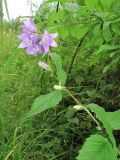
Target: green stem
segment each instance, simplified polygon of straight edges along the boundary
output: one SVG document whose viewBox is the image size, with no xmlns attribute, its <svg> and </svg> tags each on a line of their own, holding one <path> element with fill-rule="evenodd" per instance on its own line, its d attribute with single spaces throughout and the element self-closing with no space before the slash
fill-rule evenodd
<svg viewBox="0 0 120 160">
<path fill-rule="evenodd" d="M 67 88 L 63 88 L 64 91 L 69 95 L 70 95 L 71 98 L 74 99 L 74 100 L 78 106 L 79 104 L 83 109 L 84 110 L 86 111 L 93 120 L 97 125 L 100 129 L 101 128 L 100 124 L 97 120 L 91 113 L 87 108 L 87 107 L 80 103 L 73 95 Z"/>
</svg>

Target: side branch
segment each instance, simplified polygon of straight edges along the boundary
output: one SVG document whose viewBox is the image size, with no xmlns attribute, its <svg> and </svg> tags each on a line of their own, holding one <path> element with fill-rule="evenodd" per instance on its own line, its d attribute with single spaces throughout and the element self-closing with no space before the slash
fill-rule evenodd
<svg viewBox="0 0 120 160">
<path fill-rule="evenodd" d="M 68 73 L 71 73 L 72 68 L 76 57 L 80 47 L 81 47 L 82 44 L 88 32 L 84 35 L 84 36 L 80 41 L 73 55 L 72 61 L 71 62 L 70 67 L 68 71 Z"/>
<path fill-rule="evenodd" d="M 56 11 L 57 13 L 59 10 L 59 6 L 60 2 L 58 0 Z"/>
</svg>

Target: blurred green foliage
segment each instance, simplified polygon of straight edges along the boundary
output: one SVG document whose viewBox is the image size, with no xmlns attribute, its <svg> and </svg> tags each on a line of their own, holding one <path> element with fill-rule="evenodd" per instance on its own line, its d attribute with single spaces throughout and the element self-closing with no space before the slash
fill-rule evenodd
<svg viewBox="0 0 120 160">
<path fill-rule="evenodd" d="M 23 124 L 21 123 L 24 117 L 29 110 L 35 98 L 40 95 L 52 90 L 54 83 L 54 77 L 46 72 L 45 73 L 37 66 L 37 62 L 43 58 L 38 56 L 32 57 L 27 56 L 24 50 L 17 49 L 19 42 L 17 36 L 20 32 L 20 22 L 18 18 L 10 23 L 6 22 L 2 23 L 5 24 L 0 29 L 1 33 L 0 42 L 2 42 L 0 45 L 0 131 L 0 159 L 3 160 L 10 154 L 10 158 L 14 160 L 66 160 L 73 160 L 78 154 L 80 147 L 88 136 L 96 131 L 95 126 L 90 117 L 83 112 L 75 112 L 72 108 L 73 101 L 68 97 L 55 109 L 49 110 L 44 112 L 33 119 Z M 54 52 L 62 56 L 64 68 L 66 69 L 68 74 L 67 87 L 73 90 L 73 94 L 83 103 L 87 104 L 91 102 L 97 103 L 108 111 L 114 111 L 120 108 L 120 66 L 120 5 L 119 0 L 103 1 L 105 0 L 68 0 L 58 0 L 46 0 L 38 9 L 34 18 L 40 31 L 47 30 L 52 33 L 57 32 L 59 33 L 59 37 L 57 40 L 59 44 L 58 48 L 54 49 Z M 117 147 L 120 143 L 118 130 L 114 134 L 117 140 Z"/>
</svg>

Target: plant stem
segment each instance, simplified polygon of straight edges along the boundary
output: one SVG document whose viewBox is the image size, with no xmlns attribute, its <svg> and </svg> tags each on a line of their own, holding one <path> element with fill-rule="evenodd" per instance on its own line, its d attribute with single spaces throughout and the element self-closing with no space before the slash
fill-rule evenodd
<svg viewBox="0 0 120 160">
<path fill-rule="evenodd" d="M 58 0 L 56 11 L 57 13 L 59 10 L 59 2 Z"/>
<path fill-rule="evenodd" d="M 80 103 L 73 95 L 67 88 L 62 89 L 69 95 L 70 95 L 71 98 L 75 100 L 74 101 L 77 103 L 75 104 L 82 106 L 83 110 L 85 110 L 90 116 L 97 125 L 100 129 L 101 128 L 100 124 L 97 120 L 91 113 L 87 108 L 87 107 Z"/>
<path fill-rule="evenodd" d="M 10 149 L 10 151 L 4 159 L 4 160 L 8 160 L 15 150 L 18 146 L 18 144 L 16 144 L 12 149 L 11 151 Z"/>
<path fill-rule="evenodd" d="M 68 71 L 68 73 L 71 73 L 72 68 L 76 57 L 80 47 L 82 44 L 88 32 L 84 35 L 84 36 L 80 41 L 73 55 L 73 57 L 71 61 L 70 67 Z"/>
</svg>

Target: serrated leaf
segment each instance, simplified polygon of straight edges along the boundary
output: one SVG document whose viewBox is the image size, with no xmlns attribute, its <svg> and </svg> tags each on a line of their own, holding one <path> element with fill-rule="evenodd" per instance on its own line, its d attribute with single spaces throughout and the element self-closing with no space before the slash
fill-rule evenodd
<svg viewBox="0 0 120 160">
<path fill-rule="evenodd" d="M 103 72 L 104 73 L 105 73 L 109 70 L 110 66 L 108 65 L 104 67 Z"/>
<path fill-rule="evenodd" d="M 85 17 L 89 15 L 89 13 L 86 6 L 79 6 L 78 12 L 77 12 L 80 17 Z"/>
<path fill-rule="evenodd" d="M 120 130 L 120 110 L 113 112 L 106 112 L 106 117 L 109 122 L 110 123 L 113 130 Z"/>
<path fill-rule="evenodd" d="M 107 139 L 106 139 L 100 135 L 96 135 L 98 134 L 94 135 L 93 135 L 86 140 L 85 144 L 84 144 L 82 149 L 80 150 L 79 155 L 77 158 L 77 160 L 116 160 L 116 156 L 115 152 L 112 147 L 110 143 L 109 143 Z"/>
<path fill-rule="evenodd" d="M 27 116 L 27 118 L 28 118 L 44 111 L 55 106 L 62 100 L 62 96 L 63 96 L 61 91 L 60 91 L 54 90 L 56 91 L 52 91 L 52 92 L 45 95 L 42 95 L 35 99 L 35 100 L 30 111 Z"/>
<path fill-rule="evenodd" d="M 105 9 L 110 9 L 111 6 L 115 0 L 100 0 L 100 1 L 102 5 Z"/>
<path fill-rule="evenodd" d="M 100 26 L 100 24 L 98 24 L 94 26 L 94 30 L 93 31 L 94 37 L 98 37 L 101 33 Z"/>
<path fill-rule="evenodd" d="M 84 37 L 84 36 L 88 31 L 88 27 L 84 26 L 86 25 L 79 24 L 75 25 L 73 24 L 69 26 L 69 31 L 71 35 L 75 38 L 79 39 L 83 37 Z"/>
<path fill-rule="evenodd" d="M 57 70 L 57 75 L 59 82 L 63 83 L 61 84 L 64 85 L 66 83 L 67 77 L 66 73 L 63 69 L 62 64 L 62 60 L 60 55 L 53 53 L 51 53 L 49 54 L 52 60 L 53 60 Z"/>
<path fill-rule="evenodd" d="M 109 50 L 113 50 L 119 48 L 120 48 L 120 46 L 118 45 L 104 45 L 100 46 L 100 47 L 96 54 L 100 54 L 98 53 Z"/>
<path fill-rule="evenodd" d="M 103 30 L 107 29 L 110 25 L 112 23 L 109 21 L 107 21 L 103 23 Z"/>
<path fill-rule="evenodd" d="M 87 7 L 87 8 L 91 10 L 96 8 L 98 4 L 99 0 L 93 0 L 95 1 L 89 0 L 85 0 L 85 4 Z"/>
<path fill-rule="evenodd" d="M 73 13 L 78 11 L 78 4 L 70 2 L 67 2 L 63 5 L 65 5 L 65 9 L 70 12 L 74 12 Z"/>
<path fill-rule="evenodd" d="M 106 29 L 102 31 L 102 34 L 103 38 L 106 42 L 110 42 L 111 38 L 112 38 L 112 34 L 110 28 L 106 28 Z"/>
<path fill-rule="evenodd" d="M 58 30 L 59 34 L 64 41 L 65 37 L 66 39 L 69 34 L 68 28 L 64 25 L 60 25 L 59 27 L 58 25 Z"/>
<path fill-rule="evenodd" d="M 120 25 L 119 25 L 115 23 L 114 25 L 114 23 L 110 26 L 112 27 L 112 31 L 119 35 L 120 35 Z"/>
<path fill-rule="evenodd" d="M 115 149 L 116 147 L 116 143 L 113 135 L 111 126 L 106 117 L 106 114 L 104 108 L 101 107 L 96 104 L 92 103 L 90 104 L 87 105 L 87 106 L 91 111 L 95 113 L 97 118 L 101 121 L 104 127 L 105 128 L 107 133 L 108 133 L 109 137 L 109 138 L 111 141 Z"/>
</svg>

